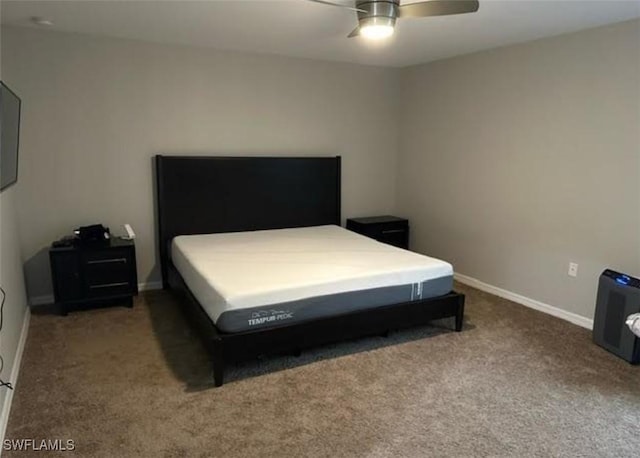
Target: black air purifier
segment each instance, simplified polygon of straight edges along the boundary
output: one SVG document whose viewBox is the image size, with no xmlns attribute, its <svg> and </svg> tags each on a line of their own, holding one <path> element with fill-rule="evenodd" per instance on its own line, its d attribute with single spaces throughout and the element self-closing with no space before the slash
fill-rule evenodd
<svg viewBox="0 0 640 458">
<path fill-rule="evenodd" d="M 632 314 L 640 312 L 640 279 L 607 269 L 600 275 L 597 297 L 593 331 L 593 339 L 595 343 L 631 363 L 636 364 L 640 362 L 640 339 L 634 335 L 625 323 L 627 317 Z"/>
</svg>

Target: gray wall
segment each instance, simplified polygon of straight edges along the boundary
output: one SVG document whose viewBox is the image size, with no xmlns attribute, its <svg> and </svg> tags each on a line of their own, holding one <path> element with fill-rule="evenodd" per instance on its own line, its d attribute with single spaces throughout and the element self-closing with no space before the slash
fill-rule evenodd
<svg viewBox="0 0 640 458">
<path fill-rule="evenodd" d="M 224 154 L 340 154 L 344 156 L 343 216 L 393 212 L 411 218 L 413 249 L 451 261 L 459 273 L 591 318 L 598 273 L 607 266 L 640 276 L 640 52 L 640 21 L 635 21 L 398 70 L 173 46 L 24 29 L 2 28 L 3 63 L 7 77 L 25 100 L 20 182 L 15 190 L 22 249 L 30 296 L 39 297 L 51 292 L 46 246 L 76 226 L 99 221 L 115 229 L 129 221 L 137 232 L 140 281 L 157 281 L 152 198 L 151 157 L 157 153 Z M 567 277 L 568 261 L 580 263 L 578 279 Z"/>
<path fill-rule="evenodd" d="M 15 208 L 15 191 L 17 184 L 0 193 L 0 285 L 6 293 L 6 298 L 3 313 L 3 326 L 0 335 L 0 353 L 4 360 L 4 366 L 0 374 L 0 378 L 6 381 L 12 380 L 10 375 L 14 369 L 13 365 L 27 308 L 27 302 L 21 256 L 19 249 L 19 240 Z M 0 412 L 5 404 L 8 390 L 3 387 L 0 391 Z"/>
<path fill-rule="evenodd" d="M 24 111 L 20 164 L 21 176 L 17 192 L 19 221 L 29 294 L 33 298 L 52 293 L 46 248 L 54 239 L 69 233 L 76 226 L 99 221 L 122 233 L 121 225 L 130 222 L 137 234 L 139 281 L 159 281 L 155 253 L 151 156 L 159 153 L 239 155 L 343 155 L 343 216 L 392 212 L 394 206 L 399 79 L 397 70 L 183 47 L 148 44 L 140 42 L 16 28 L 2 28 L 3 63 L 7 76 L 23 99 Z"/>
<path fill-rule="evenodd" d="M 640 276 L 640 21 L 638 20 L 404 69 L 402 83 L 401 145 L 398 166 L 397 211 L 411 219 L 413 249 L 452 261 L 457 272 L 589 318 L 593 316 L 597 277 L 606 266 Z M 577 279 L 566 274 L 570 260 L 580 263 Z"/>
<path fill-rule="evenodd" d="M 14 361 L 18 347 L 20 335 L 27 310 L 27 302 L 20 250 L 15 206 L 17 184 L 0 192 L 0 285 L 6 293 L 6 298 L 3 311 L 3 325 L 0 334 L 0 353 L 5 361 L 0 376 L 3 380 L 15 382 L 10 376 L 14 369 Z M 0 437 L 4 437 L 4 429 L 8 420 L 8 409 L 5 413 L 9 390 L 5 388 L 0 388 L 0 410 L 4 415 L 0 420 Z M 4 80 L 4 75 L 0 64 L 0 78 Z M 13 88 L 12 81 L 6 80 L 7 85 Z"/>
</svg>

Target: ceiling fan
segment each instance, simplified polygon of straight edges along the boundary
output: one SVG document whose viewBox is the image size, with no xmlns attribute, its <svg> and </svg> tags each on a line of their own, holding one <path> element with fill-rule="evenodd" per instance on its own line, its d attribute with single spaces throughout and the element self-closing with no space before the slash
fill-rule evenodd
<svg viewBox="0 0 640 458">
<path fill-rule="evenodd" d="M 400 5 L 400 0 L 356 0 L 353 6 L 322 0 L 308 0 L 313 2 L 333 6 L 340 7 L 357 12 L 359 25 L 347 37 L 354 37 L 360 35 L 374 39 L 385 38 L 393 34 L 397 18 L 416 17 L 424 17 L 448 15 L 477 12 L 479 5 L 478 0 L 431 0 L 415 3 Z"/>
</svg>

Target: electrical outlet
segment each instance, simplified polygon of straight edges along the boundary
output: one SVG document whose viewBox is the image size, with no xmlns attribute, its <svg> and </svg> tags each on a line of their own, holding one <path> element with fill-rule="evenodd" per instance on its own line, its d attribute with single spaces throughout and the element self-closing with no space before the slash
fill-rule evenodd
<svg viewBox="0 0 640 458">
<path fill-rule="evenodd" d="M 578 273 L 578 264 L 570 261 L 568 271 L 568 275 L 572 277 L 577 277 Z"/>
</svg>

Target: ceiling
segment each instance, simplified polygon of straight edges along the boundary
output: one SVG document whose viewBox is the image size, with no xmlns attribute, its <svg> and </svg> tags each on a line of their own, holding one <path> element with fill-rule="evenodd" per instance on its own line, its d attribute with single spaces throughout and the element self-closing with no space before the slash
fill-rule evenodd
<svg viewBox="0 0 640 458">
<path fill-rule="evenodd" d="M 395 36 L 383 42 L 370 42 L 363 38 L 346 38 L 347 34 L 356 26 L 355 12 L 302 0 L 235 0 L 231 1 L 153 0 L 121 1 L 117 0 L 89 1 L 15 1 L 3 0 L 0 4 L 2 25 L 39 27 L 31 23 L 30 17 L 39 16 L 53 21 L 54 25 L 46 29 L 143 40 L 154 42 L 204 46 L 221 49 L 258 52 L 317 59 L 386 66 L 401 67 L 602 25 L 640 17 L 640 0 L 480 0 L 480 10 L 474 14 L 428 18 L 409 18 L 399 20 Z M 402 4 L 415 2 L 404 0 Z"/>
</svg>

